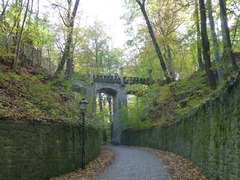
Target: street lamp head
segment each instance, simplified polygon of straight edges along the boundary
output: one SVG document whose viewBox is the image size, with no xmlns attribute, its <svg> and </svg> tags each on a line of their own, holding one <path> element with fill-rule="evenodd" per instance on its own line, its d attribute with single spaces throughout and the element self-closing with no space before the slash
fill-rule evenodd
<svg viewBox="0 0 240 180">
<path fill-rule="evenodd" d="M 85 98 L 82 98 L 82 99 L 79 104 L 80 104 L 80 110 L 82 111 L 86 111 L 88 102 L 87 102 Z"/>
</svg>

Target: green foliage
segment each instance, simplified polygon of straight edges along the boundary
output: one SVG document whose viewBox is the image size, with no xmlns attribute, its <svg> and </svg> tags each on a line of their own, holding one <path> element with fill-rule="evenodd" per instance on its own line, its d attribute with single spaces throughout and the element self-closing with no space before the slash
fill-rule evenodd
<svg viewBox="0 0 240 180">
<path fill-rule="evenodd" d="M 89 74 L 108 74 L 106 75 L 117 73 L 119 66 L 121 66 L 120 62 L 123 55 L 122 51 L 118 49 L 110 47 L 110 38 L 106 32 L 106 27 L 104 23 L 96 20 L 93 26 L 85 27 L 86 28 L 80 27 L 76 27 L 74 35 L 75 37 L 75 52 L 74 56 L 76 57 L 75 71 L 83 74 L 91 73 Z"/>
<path fill-rule="evenodd" d="M 112 121 L 109 116 L 110 116 L 109 113 L 109 111 L 105 108 L 104 107 L 102 111 L 97 113 L 95 119 L 94 123 L 93 123 L 95 127 L 96 127 L 106 130 L 110 129 L 111 124 L 112 122 L 110 121 Z"/>
<path fill-rule="evenodd" d="M 131 95 L 129 96 L 128 97 L 128 106 L 126 107 L 122 107 L 120 111 L 121 113 L 121 121 L 124 126 L 124 127 L 133 129 L 146 128 L 151 126 L 151 120 L 150 122 L 147 116 L 147 113 L 149 109 L 149 106 L 146 104 L 148 103 L 147 99 L 143 97 L 139 97 Z"/>
<path fill-rule="evenodd" d="M 1 44 L 0 46 L 0 63 L 5 64 L 11 66 L 14 58 L 15 56 L 15 54 L 7 52 L 6 48 L 5 47 L 1 47 Z M 0 40 L 1 42 L 1 37 Z"/>
<path fill-rule="evenodd" d="M 213 90 L 207 85 L 206 81 L 205 74 L 201 72 L 198 72 L 189 78 L 183 79 L 173 83 L 164 86 L 160 88 L 159 96 L 156 101 L 156 105 L 152 113 L 152 118 L 158 126 L 159 121 L 161 124 L 166 123 L 170 123 L 178 120 L 185 116 L 193 111 L 193 109 L 197 108 L 201 105 L 213 94 Z"/>
<path fill-rule="evenodd" d="M 33 117 L 33 116 L 37 117 L 41 115 L 41 110 L 38 108 L 34 106 L 34 104 L 28 101 L 24 103 L 26 104 L 25 105 L 26 111 L 28 116 Z"/>
<path fill-rule="evenodd" d="M 53 46 L 54 44 L 54 32 L 50 32 L 51 26 L 46 20 L 45 18 L 44 20 L 37 18 L 33 18 L 35 19 L 29 19 L 26 26 L 23 39 L 24 42 L 31 42 L 31 43 L 36 49 L 45 46 Z M 29 45 L 29 43 L 26 43 L 26 45 Z M 35 33 L 32 33 L 33 32 Z"/>
<path fill-rule="evenodd" d="M 71 82 L 62 81 L 58 82 L 58 86 L 52 81 L 46 81 L 46 77 L 42 75 L 30 76 L 18 74 L 14 72 L 0 73 L 0 84 L 3 88 L 3 95 L 0 99 L 0 103 L 8 112 L 8 116 L 15 116 L 12 118 L 16 118 L 39 119 L 45 119 L 62 121 L 66 121 L 77 122 L 79 115 L 79 110 L 78 103 L 81 95 L 74 95 L 71 89 Z M 5 109 L 0 115 L 5 116 L 6 114 Z"/>
<path fill-rule="evenodd" d="M 128 94 L 133 94 L 137 96 L 141 96 L 145 94 L 146 94 L 146 93 L 148 90 L 148 86 L 146 85 L 136 84 L 134 84 L 126 87 L 126 91 L 130 93 Z"/>
<path fill-rule="evenodd" d="M 8 83 L 10 81 L 14 82 L 15 81 L 19 81 L 23 78 L 21 76 L 13 72 L 8 72 L 7 74 L 0 72 L 0 83 Z"/>
<path fill-rule="evenodd" d="M 156 126 L 160 126 L 175 122 L 179 120 L 187 115 L 200 106 L 207 100 L 211 97 L 214 91 L 207 85 L 206 81 L 205 72 L 197 72 L 189 78 L 187 78 L 162 86 L 156 84 L 149 87 L 146 92 L 142 97 L 129 98 L 128 102 L 128 106 L 121 110 L 123 113 L 128 115 L 128 119 L 121 119 L 126 128 L 140 129 L 145 128 Z M 139 91 L 140 93 L 142 89 L 138 87 Z M 134 85 L 133 87 L 127 89 L 134 89 Z"/>
</svg>

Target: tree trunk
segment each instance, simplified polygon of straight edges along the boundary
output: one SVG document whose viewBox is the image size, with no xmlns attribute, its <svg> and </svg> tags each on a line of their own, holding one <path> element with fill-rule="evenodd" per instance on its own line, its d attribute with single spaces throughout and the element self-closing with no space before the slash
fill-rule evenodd
<svg viewBox="0 0 240 180">
<path fill-rule="evenodd" d="M 13 32 L 14 33 L 13 38 L 13 40 L 11 50 L 12 53 L 15 54 L 15 57 L 12 62 L 12 68 L 16 68 L 13 66 L 15 66 L 16 56 L 17 48 L 19 37 L 19 33 L 18 29 L 20 28 L 20 21 L 23 8 L 23 6 L 21 2 L 20 0 L 20 2 L 16 1 L 15 3 L 16 7 L 20 8 L 20 9 L 17 15 L 15 16 L 14 17 L 14 24 L 10 33 L 9 34 L 7 42 L 11 36 L 11 32 Z M 14 31 L 15 27 L 16 29 L 15 34 Z"/>
<path fill-rule="evenodd" d="M 27 3 L 26 11 L 25 12 L 24 17 L 21 28 L 20 34 L 18 39 L 16 48 L 15 49 L 16 51 L 15 52 L 16 56 L 14 60 L 13 67 L 14 68 L 16 68 L 18 64 L 19 58 L 19 54 L 20 46 L 22 38 L 24 28 L 25 24 L 25 23 L 27 16 L 29 5 L 30 0 L 28 0 Z"/>
<path fill-rule="evenodd" d="M 54 75 L 54 79 L 55 78 L 62 72 L 66 61 L 67 61 L 67 65 L 65 75 L 66 75 L 66 79 L 71 79 L 71 78 L 73 74 L 74 69 L 73 68 L 73 56 L 72 58 L 73 52 L 72 53 L 71 50 L 73 36 L 74 22 L 78 7 L 80 0 L 76 0 L 75 3 L 74 8 L 71 15 L 70 14 L 70 10 L 71 2 L 69 2 L 68 15 L 68 20 L 70 23 L 68 27 L 67 38 L 65 44 L 65 46 L 61 60 L 59 63 L 58 67 Z"/>
<path fill-rule="evenodd" d="M 66 39 L 64 48 L 63 53 L 61 60 L 58 65 L 57 69 L 54 75 L 54 78 L 58 78 L 57 77 L 62 75 L 65 64 L 67 60 L 70 56 L 70 50 L 72 42 L 72 35 L 73 31 L 70 26 L 71 25 L 69 25 L 65 23 L 64 23 L 67 28 L 67 39 Z M 66 21 L 69 22 L 70 22 L 71 16 L 70 18 L 71 14 L 71 1 L 68 1 L 67 19 Z M 63 22 L 64 22 L 64 21 L 62 18 Z"/>
<path fill-rule="evenodd" d="M 95 45 L 95 57 L 97 68 L 99 64 L 98 50 L 98 43 L 97 39 L 94 39 Z"/>
<path fill-rule="evenodd" d="M 74 65 L 73 54 L 73 50 L 72 52 L 70 48 L 70 57 L 67 58 L 66 71 L 65 75 L 66 73 L 66 78 L 67 80 L 71 79 L 72 75 L 73 77 L 74 71 Z"/>
<path fill-rule="evenodd" d="M 103 101 L 101 93 L 98 93 L 99 107 L 100 112 L 104 111 L 103 110 Z"/>
<path fill-rule="evenodd" d="M 73 54 L 73 50 L 72 53 L 70 49 L 69 53 L 69 57 L 67 59 L 67 63 L 66 74 L 65 72 L 66 76 L 66 79 L 71 79 L 72 75 L 73 77 L 74 69 L 74 65 Z M 71 40 L 73 35 L 74 23 L 75 19 L 79 4 L 80 0 L 76 0 L 75 3 L 73 11 L 71 16 L 70 23 L 70 27 L 69 27 L 71 30 Z M 72 44 L 72 39 L 71 41 L 70 48 Z"/>
<path fill-rule="evenodd" d="M 8 0 L 5 5 L 4 3 L 2 4 L 3 8 L 2 12 L 0 16 L 0 22 L 3 23 L 1 22 L 3 18 L 5 15 L 6 9 L 8 5 L 8 1 L 9 2 Z"/>
<path fill-rule="evenodd" d="M 170 46 L 164 43 L 164 47 L 165 53 L 163 55 L 166 61 L 169 74 L 174 82 L 175 78 L 175 74 L 173 66 L 173 60 Z"/>
<path fill-rule="evenodd" d="M 6 32 L 5 31 L 6 37 L 4 44 L 3 42 L 3 47 L 4 45 L 7 49 L 7 50 L 8 53 L 12 52 L 10 53 L 14 53 L 16 52 L 15 49 L 17 45 L 17 41 L 18 37 L 17 39 L 18 34 L 16 31 L 15 36 L 11 36 L 14 34 L 14 30 L 15 28 L 18 29 L 19 27 L 19 22 L 20 16 L 22 12 L 22 7 L 21 9 L 18 13 L 18 14 L 14 16 L 14 20 L 13 27 L 12 25 L 10 29 L 10 27 L 6 22 L 5 24 Z M 2 16 L 6 15 L 5 14 L 6 9 L 4 11 L 3 9 Z M 11 43 L 9 42 L 12 37 L 13 39 L 13 43 Z M 6 8 L 7 6 L 8 4 L 8 0 L 6 4 L 4 7 Z M 3 17 L 0 18 L 0 23 L 5 23 L 3 22 L 1 22 L 1 21 Z M 14 58 L 12 62 L 12 68 L 14 63 Z M 16 6 L 18 5 L 17 3 Z M 10 45 L 11 44 L 13 45 Z"/>
<path fill-rule="evenodd" d="M 67 39 L 65 43 L 65 46 L 61 60 L 58 65 L 57 69 L 54 75 L 54 78 L 58 77 L 63 70 L 65 63 L 70 54 L 70 48 L 72 41 L 72 32 L 70 32 L 72 31 L 68 32 L 67 37 Z"/>
<path fill-rule="evenodd" d="M 232 46 L 236 41 L 236 37 L 239 25 L 239 22 L 240 18 L 239 20 L 240 17 L 238 16 L 235 21 L 236 21 L 235 24 L 234 33 L 232 42 Z"/>
<path fill-rule="evenodd" d="M 111 123 L 112 121 L 112 106 L 111 99 L 112 99 L 110 95 L 107 95 L 107 99 L 109 110 L 109 119 Z"/>
<path fill-rule="evenodd" d="M 236 62 L 234 58 L 230 36 L 228 24 L 228 22 L 226 10 L 226 5 L 224 1 L 225 0 L 219 0 L 220 10 L 222 25 L 223 23 L 224 37 L 223 35 L 226 44 L 227 50 L 228 55 L 232 65 L 232 69 L 236 72 L 238 69 Z"/>
<path fill-rule="evenodd" d="M 109 110 L 109 120 L 111 124 L 110 131 L 110 137 L 111 135 L 110 139 L 112 139 L 113 135 L 113 126 L 112 111 L 112 99 L 110 95 L 107 95 L 107 99 Z"/>
<path fill-rule="evenodd" d="M 173 81 L 173 80 L 170 76 L 169 74 L 165 63 L 160 49 L 157 41 L 154 34 L 153 29 L 147 14 L 145 8 L 145 1 L 147 0 L 143 0 L 142 4 L 140 1 L 141 0 L 136 0 L 136 1 L 139 5 L 142 13 L 145 19 L 148 29 L 150 35 L 155 48 L 155 50 L 157 54 L 158 58 L 160 62 L 160 64 L 164 73 L 165 79 L 166 77 L 166 82 L 169 83 Z"/>
<path fill-rule="evenodd" d="M 214 61 L 216 65 L 217 69 L 217 73 L 220 84 L 223 78 L 224 78 L 224 74 L 222 69 L 221 66 L 221 60 L 219 50 L 219 46 L 218 39 L 216 34 L 215 27 L 214 19 L 212 13 L 212 4 L 211 0 L 207 0 L 207 4 L 208 14 L 210 26 L 212 38 L 213 46 Z"/>
<path fill-rule="evenodd" d="M 202 45 L 203 53 L 205 64 L 206 72 L 209 83 L 212 88 L 215 88 L 217 85 L 215 77 L 213 72 L 211 68 L 212 68 L 211 64 L 210 55 L 210 48 L 208 36 L 207 32 L 206 21 L 206 10 L 204 2 L 204 0 L 199 0 L 200 11 L 201 23 L 201 27 Z"/>
<path fill-rule="evenodd" d="M 199 21 L 200 23 L 199 16 L 198 5 L 197 0 L 195 0 L 195 8 L 196 20 L 197 36 L 197 55 L 199 67 L 200 70 L 204 70 L 204 65 L 202 60 L 201 43 L 201 35 Z"/>
</svg>

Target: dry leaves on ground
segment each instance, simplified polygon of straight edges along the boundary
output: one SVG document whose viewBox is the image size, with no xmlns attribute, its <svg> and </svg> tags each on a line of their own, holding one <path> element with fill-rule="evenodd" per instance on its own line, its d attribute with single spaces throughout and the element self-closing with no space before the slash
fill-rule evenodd
<svg viewBox="0 0 240 180">
<path fill-rule="evenodd" d="M 153 154 L 161 159 L 164 163 L 169 173 L 173 180 L 207 180 L 206 178 L 196 166 L 194 166 L 192 162 L 178 155 L 169 152 L 143 147 L 135 147 L 135 148 L 146 151 Z M 95 160 L 91 162 L 87 165 L 85 170 L 80 169 L 74 172 L 72 172 L 62 176 L 51 179 L 53 180 L 91 180 L 98 175 L 109 165 L 113 162 L 115 154 L 109 149 L 110 148 L 104 147 L 101 153 Z"/>
<path fill-rule="evenodd" d="M 94 160 L 87 165 L 85 170 L 80 169 L 76 171 L 63 175 L 59 177 L 52 178 L 51 180 L 91 180 L 102 172 L 105 168 L 111 164 L 113 160 L 115 155 L 114 154 L 109 148 L 105 147 L 103 147 L 100 155 Z"/>
<path fill-rule="evenodd" d="M 167 169 L 173 180 L 207 180 L 205 176 L 201 173 L 199 169 L 195 166 L 193 164 L 191 161 L 184 158 L 178 155 L 174 154 L 170 152 L 163 151 L 155 149 L 139 147 L 136 148 L 143 150 L 144 150 L 153 154 L 160 158 L 164 163 Z"/>
</svg>

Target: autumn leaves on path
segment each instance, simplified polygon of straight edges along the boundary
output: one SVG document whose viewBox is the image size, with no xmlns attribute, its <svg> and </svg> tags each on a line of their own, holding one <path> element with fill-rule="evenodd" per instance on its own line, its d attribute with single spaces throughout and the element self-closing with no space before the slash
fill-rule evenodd
<svg viewBox="0 0 240 180">
<path fill-rule="evenodd" d="M 200 180 L 206 180 L 206 177 L 200 172 L 198 168 L 193 165 L 192 162 L 182 157 L 172 153 L 155 149 L 147 148 L 136 147 L 116 146 L 112 146 L 108 147 L 103 147 L 101 154 L 93 161 L 88 164 L 87 165 L 85 170 L 80 169 L 78 170 L 59 177 L 53 178 L 53 180 L 77 180 L 82 179 L 89 180 L 96 179 L 96 180 L 100 179 L 107 178 L 108 174 L 111 169 L 117 168 L 118 174 L 125 173 L 121 178 L 130 179 L 134 179 L 138 178 L 143 179 L 144 176 L 138 176 L 140 175 L 134 176 L 137 172 L 136 168 L 142 169 L 147 168 L 143 166 L 149 166 L 148 161 L 146 161 L 140 156 L 135 154 L 136 150 L 142 154 L 147 155 L 144 153 L 148 152 L 147 154 L 154 158 L 157 162 L 159 159 L 165 164 L 163 165 L 160 161 L 160 172 L 162 172 L 161 168 L 163 168 L 164 174 L 169 174 L 168 178 L 171 176 L 172 180 L 177 180 L 182 179 L 187 180 L 191 180 L 195 179 Z M 132 168 L 134 162 L 128 162 L 133 158 L 139 158 L 137 165 L 137 167 Z M 118 178 L 116 173 L 111 179 L 115 180 L 116 179 L 120 179 L 120 175 Z M 116 165 L 114 161 L 120 161 L 128 160 L 124 162 L 120 162 L 120 165 Z M 155 178 L 149 176 L 149 178 L 158 179 L 158 175 L 154 172 Z M 152 170 L 151 170 L 146 172 L 146 176 L 150 174 Z M 131 173 L 131 177 L 128 177 L 127 173 Z M 123 157 L 122 160 L 119 159 Z"/>
</svg>

